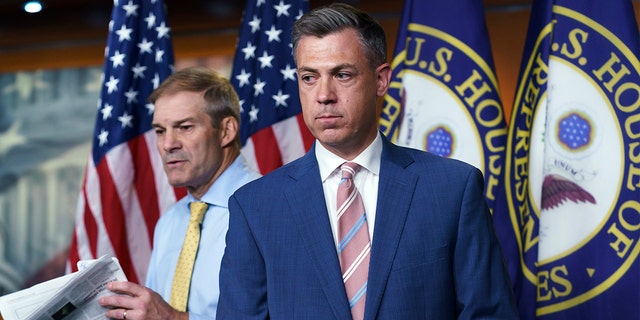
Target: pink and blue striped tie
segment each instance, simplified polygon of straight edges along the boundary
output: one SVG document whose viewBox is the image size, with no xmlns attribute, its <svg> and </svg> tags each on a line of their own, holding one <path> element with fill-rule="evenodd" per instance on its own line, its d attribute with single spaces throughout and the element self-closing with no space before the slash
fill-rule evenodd
<svg viewBox="0 0 640 320">
<path fill-rule="evenodd" d="M 353 320 L 363 319 L 365 306 L 371 245 L 364 205 L 360 194 L 353 183 L 353 177 L 360 167 L 357 163 L 347 162 L 341 166 L 342 174 L 342 179 L 338 187 L 337 198 L 338 238 L 339 239 L 338 250 L 343 278 Z"/>
</svg>

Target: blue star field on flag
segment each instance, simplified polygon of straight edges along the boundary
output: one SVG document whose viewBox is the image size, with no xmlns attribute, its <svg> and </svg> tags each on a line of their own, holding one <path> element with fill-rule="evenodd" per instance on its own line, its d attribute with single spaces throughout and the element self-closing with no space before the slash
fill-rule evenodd
<svg viewBox="0 0 640 320">
<path fill-rule="evenodd" d="M 246 9 L 245 16 L 253 19 L 244 24 L 240 34 L 238 48 L 243 54 L 237 54 L 234 61 L 231 81 L 239 94 L 242 104 L 242 119 L 241 138 L 243 142 L 255 132 L 276 122 L 301 112 L 297 87 L 294 62 L 290 44 L 291 40 L 291 29 L 296 18 L 302 15 L 309 8 L 301 8 L 301 4 L 309 5 L 305 2 L 289 4 L 279 1 L 258 0 L 260 1 L 250 1 Z"/>
<path fill-rule="evenodd" d="M 116 9 L 109 26 L 109 37 L 105 51 L 106 57 L 104 69 L 104 83 L 98 103 L 99 115 L 96 119 L 93 154 L 95 164 L 112 148 L 151 129 L 151 121 L 153 114 L 153 105 L 147 102 L 147 97 L 161 82 L 173 72 L 174 61 L 172 44 L 164 12 L 161 6 L 155 3 L 160 0 L 144 1 L 128 1 L 122 4 L 115 0 Z"/>
</svg>

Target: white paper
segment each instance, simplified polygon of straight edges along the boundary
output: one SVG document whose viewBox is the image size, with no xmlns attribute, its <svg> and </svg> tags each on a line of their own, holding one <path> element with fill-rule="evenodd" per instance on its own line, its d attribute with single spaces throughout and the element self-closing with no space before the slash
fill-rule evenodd
<svg viewBox="0 0 640 320">
<path fill-rule="evenodd" d="M 98 297 L 113 294 L 106 289 L 106 283 L 113 281 L 126 281 L 127 279 L 117 260 L 110 256 L 106 255 L 98 259 L 78 262 L 79 271 L 74 273 L 50 280 L 11 294 L 0 297 L 0 311 L 4 320 L 30 320 L 35 319 L 42 320 L 51 319 L 55 320 L 62 319 L 105 319 L 105 309 L 97 303 Z"/>
</svg>

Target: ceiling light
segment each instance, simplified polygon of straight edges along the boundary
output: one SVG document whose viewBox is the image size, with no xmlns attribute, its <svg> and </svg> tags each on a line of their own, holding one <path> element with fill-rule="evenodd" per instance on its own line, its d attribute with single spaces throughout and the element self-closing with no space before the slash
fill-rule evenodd
<svg viewBox="0 0 640 320">
<path fill-rule="evenodd" d="M 41 2 L 36 0 L 37 1 L 29 1 L 25 2 L 24 6 L 24 10 L 29 13 L 37 13 L 41 11 L 42 10 L 42 6 Z"/>
</svg>

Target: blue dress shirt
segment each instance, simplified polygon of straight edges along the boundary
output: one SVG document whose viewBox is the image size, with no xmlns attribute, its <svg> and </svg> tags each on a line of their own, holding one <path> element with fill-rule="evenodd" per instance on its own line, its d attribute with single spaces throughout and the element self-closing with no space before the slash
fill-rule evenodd
<svg viewBox="0 0 640 320">
<path fill-rule="evenodd" d="M 155 227 L 154 238 L 154 244 L 147 273 L 146 286 L 160 294 L 165 301 L 169 301 L 172 283 L 177 262 L 182 246 L 190 216 L 189 203 L 193 201 L 203 201 L 209 204 L 208 209 L 203 221 L 199 248 L 194 266 L 187 308 L 190 319 L 215 319 L 219 295 L 219 273 L 221 261 L 225 247 L 225 238 L 229 222 L 228 199 L 240 186 L 261 176 L 249 168 L 240 155 L 218 178 L 201 199 L 196 199 L 190 194 L 181 199 L 162 215 Z"/>
</svg>

